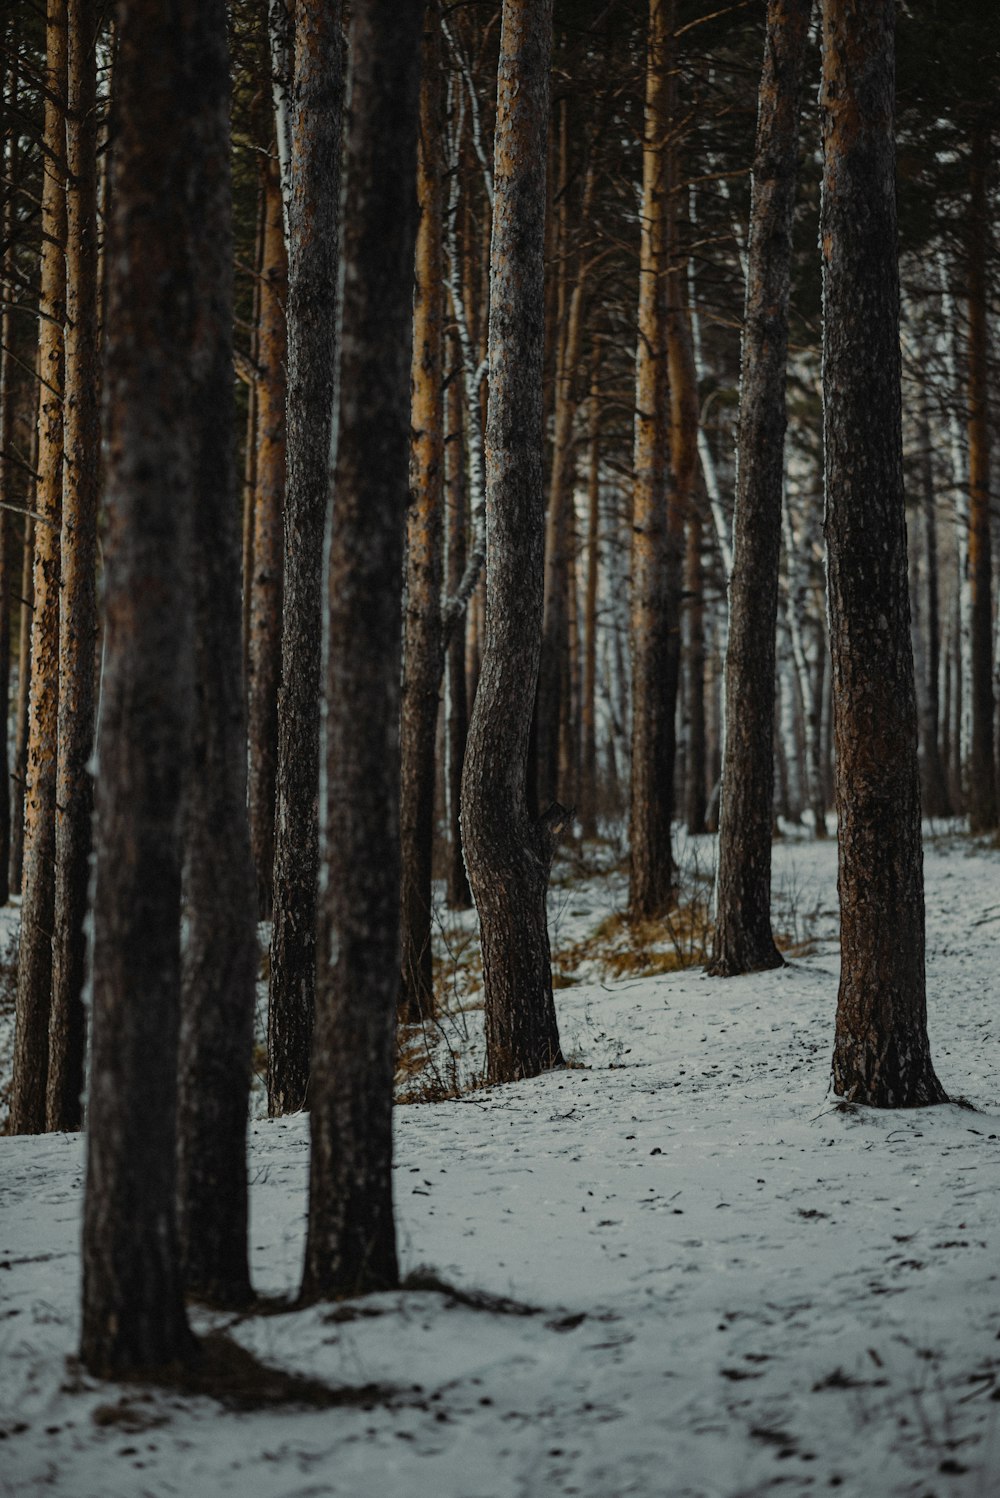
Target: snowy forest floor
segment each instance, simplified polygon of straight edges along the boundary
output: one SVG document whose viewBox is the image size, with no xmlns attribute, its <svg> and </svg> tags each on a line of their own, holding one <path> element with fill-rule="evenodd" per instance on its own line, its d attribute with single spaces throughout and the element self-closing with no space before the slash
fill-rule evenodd
<svg viewBox="0 0 1000 1498">
<path fill-rule="evenodd" d="M 447 1098 L 396 1109 L 396 1196 L 405 1291 L 298 1311 L 280 1303 L 241 1318 L 192 1312 L 199 1331 L 221 1330 L 268 1365 L 309 1377 L 297 1392 L 267 1382 L 214 1399 L 191 1391 L 102 1385 L 76 1368 L 83 1146 L 80 1137 L 0 1138 L 0 1492 L 86 1498 L 234 1494 L 244 1498 L 620 1498 L 743 1498 L 835 1492 L 855 1498 L 992 1498 L 1000 1492 L 1000 1084 L 997 1064 L 1000 853 L 949 832 L 926 842 L 929 1028 L 938 1074 L 955 1103 L 915 1113 L 842 1108 L 827 1090 L 837 981 L 836 845 L 786 837 L 775 846 L 776 919 L 794 955 L 785 970 L 723 983 L 677 964 L 696 954 L 711 883 L 712 843 L 687 847 L 689 903 L 670 933 L 630 933 L 615 917 L 624 893 L 621 874 L 558 866 L 550 905 L 560 1027 L 570 1067 L 520 1085 L 447 1094 L 475 1082 L 483 1061 L 469 918 L 442 922 L 443 973 L 453 1009 L 430 1036 L 404 1036 L 401 1096 Z M 308 1121 L 299 1116 L 251 1124 L 252 1269 L 262 1296 L 294 1296 L 301 1263 L 307 1179 Z"/>
</svg>

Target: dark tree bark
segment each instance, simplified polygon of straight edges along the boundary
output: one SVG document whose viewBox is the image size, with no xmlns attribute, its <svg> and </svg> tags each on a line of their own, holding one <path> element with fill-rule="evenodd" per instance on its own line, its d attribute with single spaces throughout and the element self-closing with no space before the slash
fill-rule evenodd
<svg viewBox="0 0 1000 1498">
<path fill-rule="evenodd" d="M 94 0 L 68 0 L 67 218 L 64 461 L 60 550 L 58 740 L 55 794 L 54 918 L 46 1123 L 50 1130 L 77 1129 L 81 1123 L 85 1036 L 83 998 L 86 944 L 84 926 L 88 900 L 93 784 L 88 764 L 94 748 L 97 614 L 96 595 L 96 551 L 100 464 L 100 374 L 98 334 L 96 46 L 97 18 Z"/>
<path fill-rule="evenodd" d="M 105 549 L 106 636 L 96 802 L 92 1052 L 83 1244 L 82 1362 L 98 1376 L 119 1378 L 190 1358 L 196 1349 L 184 1313 L 175 1218 L 176 1152 L 176 1072 L 180 998 L 181 812 L 192 713 L 192 600 L 189 569 L 194 453 L 190 437 L 191 381 L 200 309 L 195 291 L 203 231 L 192 224 L 193 174 L 201 128 L 211 131 L 215 101 L 202 93 L 201 0 L 181 0 L 167 12 L 156 0 L 122 0 L 118 8 L 118 119 L 108 280 L 106 396 L 108 526 Z"/>
<path fill-rule="evenodd" d="M 446 650 L 446 756 L 448 828 L 447 903 L 451 909 L 469 909 L 472 903 L 461 842 L 461 784 L 468 728 L 468 704 L 465 663 L 466 651 L 466 618 L 464 614 L 451 631 Z M 458 352 L 446 388 L 446 432 L 445 447 L 447 535 L 446 558 L 446 577 L 448 593 L 453 597 L 465 573 L 467 552 L 466 529 L 467 495 L 461 371 L 461 356 Z"/>
<path fill-rule="evenodd" d="M 685 789 L 685 819 L 689 835 L 699 835 L 706 831 L 707 790 L 706 781 L 705 646 L 705 605 L 702 520 L 697 505 L 692 505 L 689 511 L 685 560 L 685 588 L 687 612 L 687 646 L 686 657 L 688 726 Z"/>
<path fill-rule="evenodd" d="M 0 291 L 0 500 L 6 506 L 14 503 L 14 464 L 11 459 L 16 408 L 15 364 L 12 345 L 15 303 L 14 275 L 15 257 L 14 217 L 15 187 L 19 179 L 17 132 L 9 131 L 0 158 L 8 182 L 2 218 L 2 287 Z M 14 553 L 11 511 L 0 509 L 0 723 L 9 723 L 10 653 L 10 622 L 14 568 Z M 12 784 L 7 732 L 0 734 L 0 904 L 6 904 L 10 895 L 9 872 L 10 861 Z M 18 36 L 13 21 L 6 37 L 10 53 L 3 74 L 3 101 L 14 113 L 18 106 L 19 83 L 17 58 Z"/>
<path fill-rule="evenodd" d="M 993 632 L 992 627 L 992 566 L 990 520 L 989 342 L 987 320 L 987 253 L 989 234 L 987 175 L 990 152 L 990 132 L 986 120 L 977 120 L 971 137 L 970 210 L 968 225 L 968 399 L 969 521 L 968 562 L 971 603 L 970 645 L 971 657 L 971 740 L 968 770 L 968 808 L 971 832 L 989 831 L 997 826 L 998 806 L 994 750 Z"/>
<path fill-rule="evenodd" d="M 753 173 L 746 303 L 743 341 L 729 633 L 725 672 L 726 720 L 719 835 L 716 929 L 710 974 L 725 977 L 784 965 L 771 933 L 770 906 L 776 625 L 784 475 L 785 395 L 791 247 L 803 68 L 812 0 L 770 0 L 759 98 L 757 135 Z"/>
<path fill-rule="evenodd" d="M 287 260 L 278 162 L 268 156 L 263 163 L 263 247 L 259 297 L 257 359 L 255 487 L 248 653 L 249 801 L 252 848 L 257 877 L 260 919 L 269 919 L 272 914 L 278 729 L 278 697 L 282 643 L 282 514 L 285 492 L 286 436 L 286 328 Z"/>
<path fill-rule="evenodd" d="M 59 545 L 62 490 L 66 208 L 64 171 L 67 25 L 65 0 L 48 0 L 46 27 L 45 169 L 42 194 L 41 321 L 39 337 L 39 427 L 35 507 L 40 519 L 34 529 L 33 598 L 24 813 L 23 892 L 18 969 L 14 1063 L 9 1129 L 13 1134 L 45 1131 L 49 1020 L 51 999 L 54 892 L 57 719 L 59 687 Z"/>
<path fill-rule="evenodd" d="M 668 426 L 669 394 L 666 333 L 666 260 L 669 181 L 668 136 L 672 116 L 671 51 L 674 22 L 674 0 L 649 0 L 640 251 L 640 271 L 633 469 L 631 637 L 632 673 L 629 912 L 634 920 L 665 915 L 676 891 L 671 841 L 677 642 L 670 637 L 676 623 L 678 599 L 671 596 L 674 579 L 667 533 Z"/>
<path fill-rule="evenodd" d="M 825 161 L 821 226 L 824 284 L 823 387 L 829 606 L 833 671 L 842 957 L 833 1064 L 834 1090 L 849 1101 L 900 1108 L 945 1100 L 933 1068 L 926 1029 L 923 886 L 916 711 L 909 619 L 902 463 L 898 282 L 894 165 L 894 0 L 874 0 L 862 10 L 848 0 L 824 0 L 822 118 Z"/>
<path fill-rule="evenodd" d="M 318 923 L 316 1018 L 312 1061 L 310 1197 L 302 1298 L 357 1294 L 393 1286 L 399 1280 L 392 1201 L 391 1115 L 399 970 L 399 718 L 402 621 L 400 595 L 408 469 L 412 291 L 416 226 L 415 182 L 422 0 L 369 0 L 355 7 L 351 38 L 353 104 L 347 146 L 339 429 L 327 581 L 328 643 L 324 876 Z"/>
<path fill-rule="evenodd" d="M 441 606 L 444 463 L 443 440 L 442 338 L 444 307 L 441 176 L 441 67 L 440 12 L 436 0 L 428 0 L 425 10 L 417 174 L 417 193 L 420 216 L 416 247 L 411 388 L 410 502 L 407 525 L 401 726 L 401 969 L 400 1020 L 415 1025 L 434 1012 L 431 929 L 435 738 L 443 665 L 443 640 Z"/>
<path fill-rule="evenodd" d="M 530 820 L 526 796 L 529 742 L 541 643 L 544 575 L 544 503 L 542 461 L 543 266 L 548 83 L 552 28 L 552 0 L 503 0 L 495 144 L 489 335 L 489 397 L 487 431 L 487 562 L 486 641 L 468 739 L 462 788 L 463 832 L 469 878 L 479 917 L 484 976 L 488 1078 L 496 1083 L 533 1075 L 562 1062 L 552 992 L 545 895 L 556 833 L 565 814 L 555 805 L 538 821 Z"/>
<path fill-rule="evenodd" d="M 583 668 L 581 714 L 581 740 L 580 817 L 582 838 L 597 837 L 597 751 L 596 728 L 597 604 L 600 557 L 600 489 L 601 411 L 597 381 L 598 358 L 595 354 L 588 408 L 588 435 L 589 439 L 587 561 L 583 629 Z"/>
<path fill-rule="evenodd" d="M 22 887 L 24 830 L 25 782 L 27 762 L 28 721 L 31 669 L 31 624 L 33 605 L 34 520 L 30 516 L 26 518 L 23 541 L 20 595 L 21 601 L 18 637 L 18 686 L 15 714 L 13 785 L 9 871 L 10 892 L 20 894 Z"/>
<path fill-rule="evenodd" d="M 268 1018 L 268 1107 L 272 1116 L 300 1109 L 306 1103 L 315 1001 L 317 880 L 319 861 L 319 788 L 323 533 L 330 486 L 329 460 L 336 364 L 336 307 L 344 69 L 340 5 L 324 0 L 304 0 L 296 6 L 289 217 L 287 471 L 281 689 L 279 703 L 273 923 Z"/>
<path fill-rule="evenodd" d="M 197 271 L 197 317 L 190 359 L 193 524 L 190 574 L 195 597 L 194 712 L 190 773 L 185 792 L 185 840 L 182 893 L 186 933 L 182 960 L 181 1019 L 178 1065 L 178 1224 L 185 1288 L 222 1306 L 245 1303 L 251 1296 L 247 1243 L 248 1203 L 246 1144 L 257 962 L 256 897 L 247 812 L 246 716 L 242 672 L 239 515 L 236 494 L 232 329 L 233 296 L 229 108 L 229 54 L 224 0 L 203 0 L 191 41 L 200 127 L 193 140 L 189 197 Z"/>
</svg>

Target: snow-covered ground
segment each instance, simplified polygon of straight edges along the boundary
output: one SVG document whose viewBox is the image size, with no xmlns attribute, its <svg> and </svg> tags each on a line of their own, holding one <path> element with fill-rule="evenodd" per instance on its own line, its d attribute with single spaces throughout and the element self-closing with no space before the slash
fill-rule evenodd
<svg viewBox="0 0 1000 1498">
<path fill-rule="evenodd" d="M 0 1492 L 86 1498 L 233 1494 L 251 1498 L 540 1498 L 571 1493 L 591 1498 L 744 1498 L 836 1492 L 856 1498 L 991 1498 L 1000 1492 L 1000 1089 L 997 1070 L 1000 854 L 953 836 L 927 844 L 929 1031 L 939 1076 L 958 1104 L 905 1114 L 841 1109 L 827 1090 L 837 976 L 834 845 L 788 840 L 776 846 L 776 887 L 787 926 L 809 921 L 818 940 L 784 971 L 721 983 L 693 970 L 610 980 L 585 963 L 557 996 L 564 1046 L 574 1066 L 530 1082 L 397 1109 L 396 1195 L 403 1270 L 429 1269 L 419 1287 L 345 1305 L 238 1318 L 195 1316 L 201 1329 L 222 1325 L 265 1362 L 314 1377 L 343 1394 L 330 1408 L 238 1409 L 190 1394 L 98 1384 L 71 1364 L 77 1338 L 82 1142 L 80 1138 L 0 1139 Z M 293 1295 L 301 1261 L 308 1146 L 306 1119 L 252 1123 L 253 1269 L 260 1292 Z M 622 894 L 614 878 L 553 888 L 557 946 L 582 941 Z M 469 1012 L 449 1035 L 464 1076 L 475 1069 L 478 1016 Z"/>
</svg>

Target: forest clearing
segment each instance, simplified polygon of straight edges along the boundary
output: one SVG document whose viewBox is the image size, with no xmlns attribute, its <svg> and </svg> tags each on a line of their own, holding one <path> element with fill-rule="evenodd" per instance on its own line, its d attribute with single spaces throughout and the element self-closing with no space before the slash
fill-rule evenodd
<svg viewBox="0 0 1000 1498">
<path fill-rule="evenodd" d="M 0 1492 L 75 1498 L 224 1494 L 280 1498 L 546 1498 L 550 1495 L 751 1498 L 767 1493 L 989 1498 L 1000 1474 L 1000 1308 L 996 1246 L 1000 1232 L 1000 1103 L 994 982 L 1000 903 L 1000 853 L 941 831 L 927 844 L 929 1028 L 944 1087 L 962 1103 L 906 1113 L 847 1108 L 828 1091 L 837 965 L 834 845 L 789 838 L 775 845 L 776 907 L 810 933 L 809 951 L 782 969 L 716 985 L 697 967 L 643 977 L 580 981 L 557 990 L 558 1019 L 571 1066 L 518 1085 L 473 1090 L 452 1101 L 397 1106 L 395 1184 L 404 1288 L 333 1306 L 194 1315 L 199 1333 L 221 1328 L 269 1367 L 318 1381 L 319 1388 L 263 1391 L 259 1381 L 216 1397 L 92 1380 L 77 1364 L 82 1146 L 80 1137 L 2 1141 Z M 251 1261 L 255 1288 L 263 1297 L 294 1298 L 301 1268 L 307 1187 L 308 1120 L 302 1115 L 251 1123 Z M 550 895 L 550 920 L 570 946 L 592 931 L 622 892 L 613 879 L 574 877 Z M 482 1069 L 482 1010 L 468 1011 L 469 1069 Z"/>
</svg>

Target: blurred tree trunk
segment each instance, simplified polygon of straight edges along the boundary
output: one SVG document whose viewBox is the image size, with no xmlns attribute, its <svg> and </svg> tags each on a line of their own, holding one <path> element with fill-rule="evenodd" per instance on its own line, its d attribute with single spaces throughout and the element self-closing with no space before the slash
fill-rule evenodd
<svg viewBox="0 0 1000 1498">
<path fill-rule="evenodd" d="M 36 1133 L 45 1130 L 49 1023 L 51 998 L 54 889 L 57 734 L 59 683 L 59 549 L 63 467 L 63 399 L 66 215 L 65 178 L 65 128 L 67 21 L 65 0 L 48 0 L 46 19 L 45 169 L 43 177 L 39 355 L 39 397 L 36 511 L 31 642 L 32 667 L 28 707 L 21 929 L 18 968 L 14 1065 L 9 1128 L 12 1133 Z"/>
<path fill-rule="evenodd" d="M 229 51 L 223 0 L 199 6 L 191 44 L 198 61 L 199 129 L 191 159 L 190 232 L 197 270 L 194 338 L 190 358 L 190 429 L 193 521 L 190 572 L 194 596 L 194 705 L 191 761 L 184 808 L 185 842 L 182 887 L 185 934 L 182 957 L 178 1103 L 178 1223 L 185 1288 L 205 1301 L 230 1306 L 250 1301 L 246 1144 L 257 968 L 256 897 L 247 812 L 246 710 L 242 670 L 239 515 L 235 463 Z"/>
<path fill-rule="evenodd" d="M 182 796 L 188 762 L 193 700 L 193 603 L 190 574 L 194 451 L 189 433 L 199 305 L 195 286 L 204 229 L 192 223 L 192 166 L 198 162 L 201 130 L 211 133 L 213 100 L 202 84 L 202 17 L 207 10 L 224 27 L 222 0 L 182 0 L 167 13 L 157 0 L 122 0 L 118 7 L 117 114 L 107 325 L 106 386 L 108 526 L 105 549 L 106 636 L 96 804 L 92 1046 L 84 1216 L 81 1362 L 97 1376 L 121 1378 L 191 1359 L 197 1350 L 185 1317 L 176 1226 L 176 1080 L 181 978 L 180 923 Z"/>
<path fill-rule="evenodd" d="M 268 1016 L 268 1107 L 272 1116 L 293 1111 L 306 1105 L 315 1002 L 317 885 L 319 860 L 319 789 L 323 535 L 331 484 L 330 451 L 335 380 L 339 221 L 344 72 L 341 7 L 326 0 L 301 0 L 296 9 L 289 216 L 287 483 L 285 522 L 282 666 L 279 719 L 273 925 Z"/>
<path fill-rule="evenodd" d="M 442 562 L 444 467 L 444 426 L 442 368 L 444 306 L 441 179 L 442 127 L 441 17 L 437 0 L 425 5 L 417 171 L 419 222 L 416 244 L 411 391 L 410 501 L 407 518 L 401 723 L 401 955 L 400 1020 L 415 1025 L 434 1014 L 431 929 L 432 863 L 434 832 L 435 737 L 443 666 L 442 599 Z"/>
<path fill-rule="evenodd" d="M 277 707 L 281 660 L 282 602 L 282 517 L 285 489 L 286 431 L 286 326 L 287 260 L 278 162 L 269 155 L 262 157 L 264 233 L 259 298 L 257 360 L 255 488 L 248 656 L 249 754 L 249 797 L 251 840 L 258 887 L 258 908 L 261 919 L 269 918 L 272 911 L 278 728 Z"/>
<path fill-rule="evenodd" d="M 917 696 L 921 706 L 922 730 L 922 810 L 927 817 L 948 817 L 951 812 L 945 769 L 947 757 L 942 745 L 940 702 L 941 674 L 941 622 L 940 618 L 938 548 L 931 430 L 925 385 L 923 390 L 919 415 L 919 437 L 921 449 L 921 502 L 927 579 L 926 614 L 926 653 L 924 691 Z"/>
<path fill-rule="evenodd" d="M 971 597 L 971 745 L 968 769 L 968 807 L 971 832 L 983 832 L 996 828 L 998 808 L 994 754 L 994 718 L 990 504 L 989 358 L 987 262 L 989 231 L 987 176 L 991 154 L 989 126 L 982 118 L 972 126 L 967 284 L 968 300 L 968 404 L 969 516 L 968 569 Z"/>
<path fill-rule="evenodd" d="M 752 194 L 742 365 L 728 649 L 726 661 L 726 727 L 720 814 L 716 928 L 711 974 L 725 977 L 784 965 L 770 932 L 771 846 L 773 824 L 775 653 L 784 474 L 785 398 L 791 253 L 803 71 L 812 0 L 770 0 L 760 89 Z"/>
<path fill-rule="evenodd" d="M 484 973 L 488 1077 L 497 1083 L 533 1075 L 562 1061 L 552 991 L 545 895 L 555 836 L 565 814 L 556 806 L 540 822 L 530 819 L 527 802 L 528 749 L 540 657 L 543 607 L 545 522 L 542 463 L 543 266 L 549 66 L 552 32 L 552 0 L 504 0 L 501 27 L 495 148 L 489 335 L 489 399 L 487 433 L 487 634 L 467 745 L 462 788 L 463 824 L 467 869 L 479 917 Z"/>
<path fill-rule="evenodd" d="M 598 382 L 598 358 L 595 354 L 591 377 L 591 386 L 588 407 L 588 518 L 585 595 L 583 627 L 583 668 L 581 714 L 581 769 L 579 810 L 582 837 L 586 839 L 597 837 L 597 751 L 596 726 L 597 608 L 600 556 L 600 491 L 601 413 Z"/>
<path fill-rule="evenodd" d="M 52 1130 L 76 1129 L 81 1123 L 85 1038 L 83 995 L 86 947 L 84 925 L 88 901 L 93 785 L 89 763 L 94 749 L 97 620 L 96 579 L 97 520 L 100 476 L 100 365 L 98 339 L 97 158 L 96 76 L 97 15 L 94 0 L 68 0 L 67 216 L 64 459 L 60 552 L 58 739 L 56 788 L 54 919 L 46 1126 Z"/>
<path fill-rule="evenodd" d="M 392 1200 L 392 1104 L 400 953 L 399 724 L 402 619 L 400 589 L 408 482 L 413 267 L 417 224 L 415 184 L 423 0 L 370 0 L 354 10 L 351 37 L 353 99 L 347 143 L 343 253 L 345 265 L 337 455 L 327 578 L 326 750 L 324 866 L 318 923 L 316 1017 L 312 1062 L 310 1195 L 302 1297 L 306 1300 L 385 1289 L 399 1282 Z"/>
<path fill-rule="evenodd" d="M 823 124 L 824 174 L 821 231 L 824 285 L 823 375 L 829 606 L 834 693 L 842 960 L 833 1063 L 834 1091 L 849 1100 L 884 1107 L 907 1107 L 945 1100 L 932 1064 L 926 1026 L 923 884 L 916 709 L 909 623 L 902 457 L 894 121 L 894 0 L 875 0 L 862 12 L 849 0 L 823 0 Z"/>
<path fill-rule="evenodd" d="M 632 532 L 632 600 L 631 604 L 632 704 L 629 912 L 634 919 L 659 917 L 669 909 L 676 887 L 671 845 L 674 751 L 674 705 L 676 694 L 676 650 L 671 662 L 671 630 L 676 628 L 679 599 L 670 596 L 673 580 L 668 536 L 669 394 L 666 330 L 666 261 L 669 202 L 669 132 L 673 111 L 672 50 L 675 0 L 649 0 L 641 222 Z"/>
</svg>

